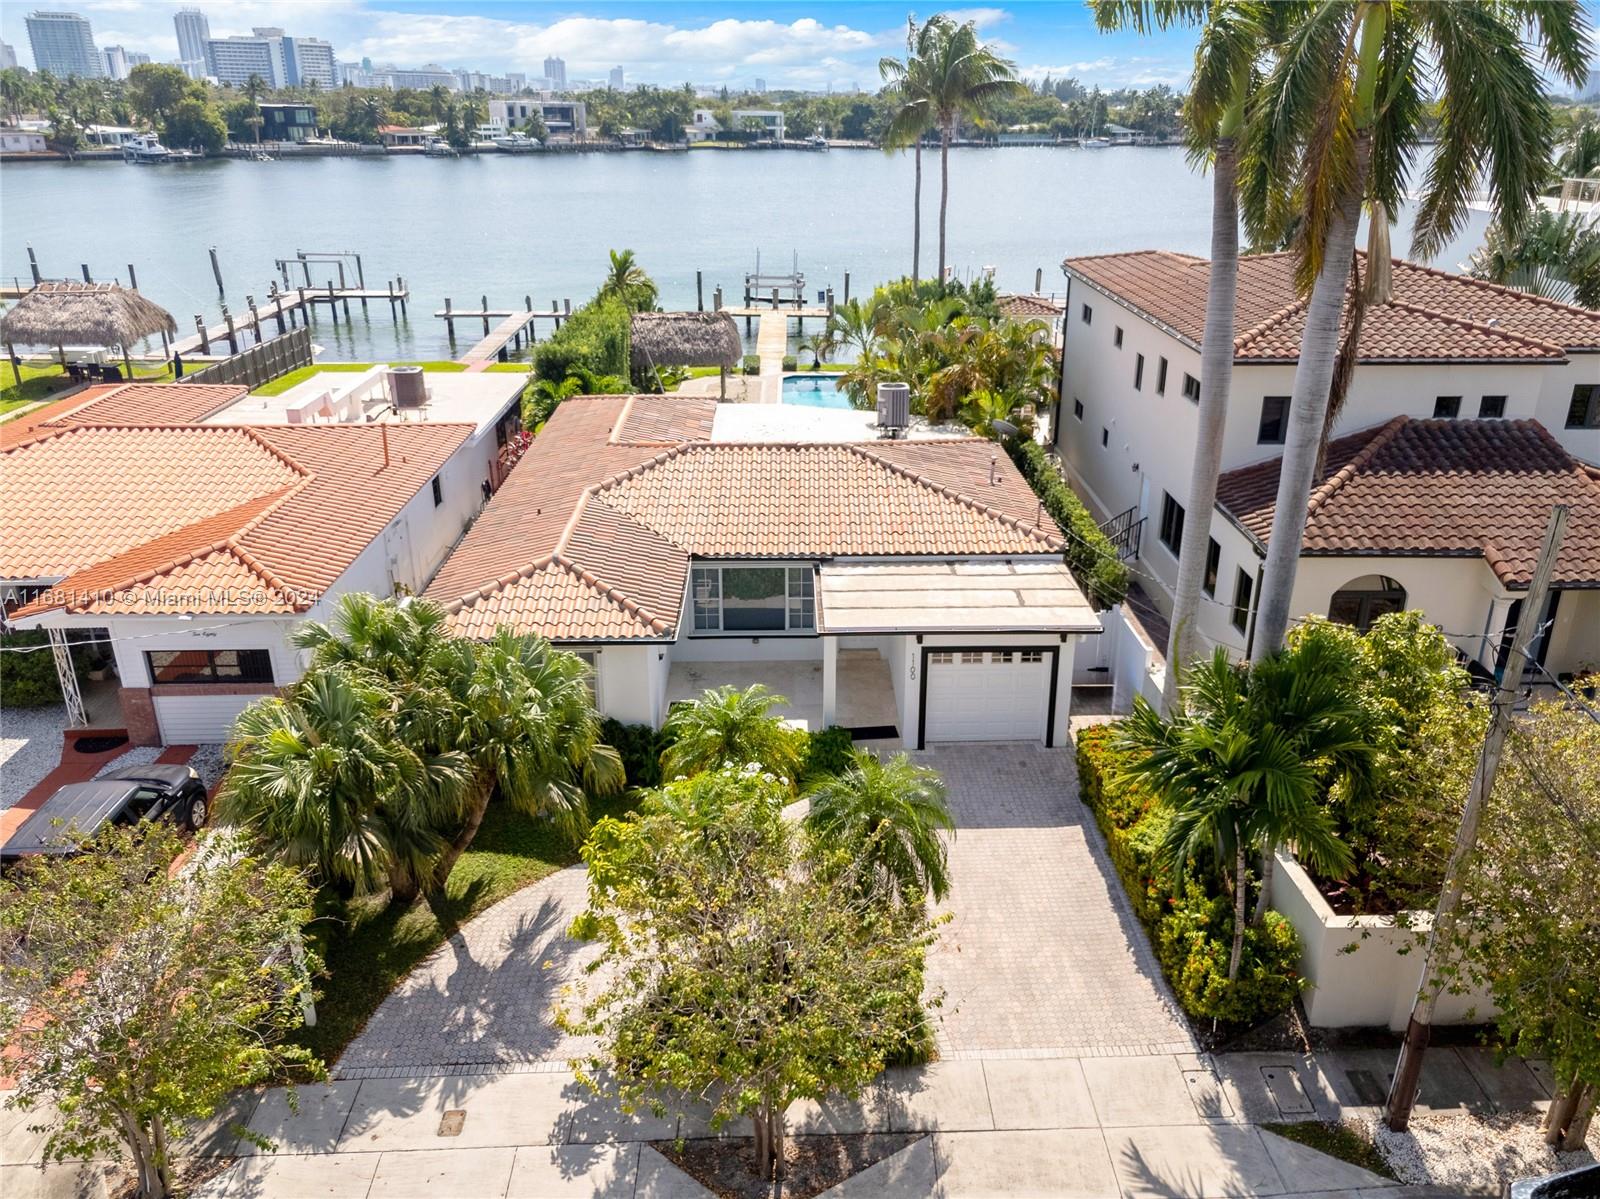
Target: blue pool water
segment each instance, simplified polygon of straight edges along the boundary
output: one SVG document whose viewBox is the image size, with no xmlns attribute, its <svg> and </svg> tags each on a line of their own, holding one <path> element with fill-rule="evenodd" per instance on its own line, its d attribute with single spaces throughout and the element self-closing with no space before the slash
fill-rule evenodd
<svg viewBox="0 0 1600 1199">
<path fill-rule="evenodd" d="M 850 409 L 852 405 L 847 395 L 838 390 L 835 378 L 826 375 L 786 375 L 783 380 L 781 396 L 781 402 L 785 404 L 837 409 Z"/>
</svg>

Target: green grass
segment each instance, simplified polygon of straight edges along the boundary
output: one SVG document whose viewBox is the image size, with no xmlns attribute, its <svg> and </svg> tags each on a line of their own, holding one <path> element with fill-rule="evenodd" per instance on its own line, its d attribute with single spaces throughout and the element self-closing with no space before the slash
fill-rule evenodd
<svg viewBox="0 0 1600 1199">
<path fill-rule="evenodd" d="M 1392 1171 L 1372 1141 L 1360 1131 L 1348 1124 L 1312 1121 L 1301 1123 L 1267 1123 L 1260 1126 L 1265 1130 L 1386 1178 L 1394 1179 Z"/>
<path fill-rule="evenodd" d="M 297 369 L 269 383 L 253 389 L 253 394 L 270 396 L 282 393 L 320 372 L 363 372 L 378 364 L 367 362 L 324 362 Z M 387 365 L 409 365 L 420 366 L 426 371 L 443 373 L 464 372 L 468 363 L 452 360 L 432 360 L 428 361 L 396 362 Z M 528 374 L 529 364 L 515 362 L 494 362 L 486 369 L 490 372 Z"/>
<path fill-rule="evenodd" d="M 46 400 L 74 385 L 59 364 L 41 365 L 22 364 L 21 369 L 21 383 L 16 382 L 16 374 L 7 363 L 0 366 L 0 416 L 24 404 Z M 172 378 L 171 367 L 152 368 L 135 367 L 135 378 L 142 381 L 166 381 Z"/>
<path fill-rule="evenodd" d="M 565 842 L 550 824 L 521 814 L 497 801 L 490 806 L 474 842 L 454 868 L 444 896 L 423 897 L 406 907 L 390 907 L 386 895 L 342 900 L 325 891 L 319 905 L 318 919 L 310 926 L 311 939 L 323 961 L 326 976 L 319 980 L 316 1026 L 300 1030 L 297 1040 L 331 1066 L 379 1005 L 416 965 L 466 922 L 517 891 L 578 860 L 577 847 Z M 630 806 L 625 798 L 592 803 L 593 818 L 618 814 Z"/>
</svg>

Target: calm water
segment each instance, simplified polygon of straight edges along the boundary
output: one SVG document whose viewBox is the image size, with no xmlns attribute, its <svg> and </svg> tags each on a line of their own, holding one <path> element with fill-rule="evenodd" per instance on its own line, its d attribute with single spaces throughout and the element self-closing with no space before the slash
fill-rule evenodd
<svg viewBox="0 0 1600 1199">
<path fill-rule="evenodd" d="M 846 271 L 857 295 L 876 281 L 910 271 L 912 165 L 909 157 L 839 149 L 828 153 L 507 155 L 254 162 L 219 161 L 182 167 L 134 167 L 118 162 L 7 165 L 0 174 L 0 276 L 28 278 L 26 246 L 33 245 L 46 276 L 75 277 L 85 262 L 96 278 L 123 278 L 131 261 L 143 291 L 174 313 L 183 331 L 193 329 L 193 314 L 220 315 L 207 249 L 218 247 L 231 310 L 243 314 L 245 293 L 263 298 L 277 259 L 297 251 L 359 250 L 369 286 L 400 273 L 412 286 L 409 320 L 395 326 L 384 302 L 349 326 L 320 319 L 315 336 L 330 358 L 447 356 L 444 322 L 431 315 L 449 295 L 460 309 L 484 294 L 496 308 L 587 297 L 597 284 L 609 248 L 631 247 L 661 286 L 663 307 L 693 307 L 696 269 L 704 273 L 707 307 L 717 284 L 734 304 L 760 250 L 765 271 L 788 270 L 795 252 L 811 293 L 831 285 L 841 299 Z M 1069 255 L 1158 247 L 1205 254 L 1209 240 L 1209 180 L 1187 168 L 1181 148 L 1076 149 L 960 149 L 951 153 L 949 259 L 964 278 L 993 265 L 1001 289 L 1032 291 L 1035 269 L 1044 268 L 1045 290 L 1061 290 L 1060 260 Z M 925 158 L 923 272 L 932 275 L 936 261 L 937 159 Z M 1439 260 L 1454 267 L 1479 240 L 1485 219 L 1476 215 L 1468 233 Z M 1403 216 L 1394 243 L 1402 248 L 1408 235 Z"/>
</svg>

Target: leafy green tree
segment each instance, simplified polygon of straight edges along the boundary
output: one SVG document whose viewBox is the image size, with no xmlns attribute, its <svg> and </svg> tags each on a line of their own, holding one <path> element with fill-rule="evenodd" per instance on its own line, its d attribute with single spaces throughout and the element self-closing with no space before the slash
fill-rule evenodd
<svg viewBox="0 0 1600 1199">
<path fill-rule="evenodd" d="M 676 707 L 669 716 L 663 730 L 671 742 L 661 756 L 662 776 L 668 780 L 691 776 L 727 765 L 743 766 L 754 762 L 781 779 L 791 790 L 796 787 L 803 762 L 801 739 L 770 712 L 774 706 L 787 704 L 787 699 L 758 684 L 742 691 L 730 686 L 707 690 L 694 702 Z"/>
<path fill-rule="evenodd" d="M 1410 169 L 1428 127 L 1428 93 L 1437 91 L 1438 141 L 1420 182 L 1411 256 L 1430 259 L 1460 230 L 1479 182 L 1486 183 L 1497 219 L 1512 237 L 1520 234 L 1548 170 L 1555 130 L 1537 56 L 1574 85 L 1586 76 L 1590 54 L 1586 23 L 1577 4 L 1415 4 L 1394 0 L 1338 0 L 1313 6 L 1276 47 L 1276 63 L 1251 101 L 1242 192 L 1247 220 L 1257 241 L 1272 242 L 1294 223 L 1297 281 L 1307 301 L 1270 543 L 1255 627 L 1254 656 L 1265 659 L 1283 646 L 1313 480 L 1324 440 L 1358 225 L 1365 205 L 1377 234 L 1360 294 L 1371 300 L 1386 294 L 1388 221 L 1408 193 Z"/>
<path fill-rule="evenodd" d="M 557 1022 L 569 1032 L 598 1037 L 601 1045 L 581 1077 L 598 1087 L 596 1072 L 608 1072 L 626 1109 L 647 1105 L 662 1111 L 677 1094 L 708 1097 L 714 1129 L 745 1116 L 752 1120 L 757 1171 L 764 1179 L 784 1174 L 785 1112 L 794 1101 L 857 1093 L 881 1071 L 895 1048 L 916 1039 L 924 1026 L 922 956 L 934 933 L 922 905 L 893 907 L 861 894 L 849 852 L 804 841 L 781 817 L 787 790 L 757 769 L 726 768 L 670 785 L 625 820 L 601 820 L 583 850 L 589 870 L 589 906 L 573 925 L 573 935 L 601 943 L 601 954 L 587 988 L 569 996 Z"/>
<path fill-rule="evenodd" d="M 193 82 L 179 68 L 165 64 L 147 63 L 132 68 L 127 81 L 128 100 L 139 117 L 152 126 L 163 125 L 173 114 L 181 101 L 191 97 L 196 90 Z"/>
<path fill-rule="evenodd" d="M 199 149 L 208 154 L 215 154 L 221 151 L 226 142 L 227 127 L 215 106 L 202 98 L 192 95 L 179 101 L 164 123 L 164 140 L 170 147 Z"/>
<path fill-rule="evenodd" d="M 633 312 L 654 310 L 658 294 L 658 288 L 654 281 L 638 264 L 633 249 L 609 250 L 610 266 L 597 295 L 598 299 L 614 298 L 620 300 Z"/>
<path fill-rule="evenodd" d="M 194 1124 L 211 1116 L 236 1088 L 268 1081 L 288 1066 L 317 1076 L 322 1066 L 304 1050 L 279 1042 L 301 1024 L 317 963 L 302 956 L 299 931 L 312 914 L 311 891 L 297 871 L 248 856 L 221 833 L 206 835 L 194 862 L 179 872 L 169 868 L 183 846 L 176 830 L 160 823 L 108 827 L 76 857 L 39 856 L 0 876 L 0 1034 L 8 1047 L 6 1070 L 17 1082 L 10 1104 L 29 1112 L 54 1109 L 42 1151 L 47 1161 L 117 1156 L 132 1163 L 139 1199 L 163 1199 L 174 1192 L 173 1145 Z"/>
<path fill-rule="evenodd" d="M 945 899 L 950 885 L 946 848 L 941 833 L 954 834 L 955 826 L 942 780 L 934 770 L 914 765 L 903 752 L 885 762 L 869 750 L 855 750 L 845 771 L 827 777 L 809 790 L 810 807 L 804 822 L 807 833 L 817 842 L 845 852 L 859 891 L 870 896 L 879 896 L 895 904 Z"/>
<path fill-rule="evenodd" d="M 13 122 L 39 102 L 40 90 L 26 72 L 14 67 L 0 71 L 0 104 Z"/>
<path fill-rule="evenodd" d="M 1246 668 L 1233 664 L 1222 649 L 1187 671 L 1178 708 L 1169 720 L 1138 696 L 1133 713 L 1120 727 L 1116 745 L 1131 756 L 1124 766 L 1127 777 L 1156 793 L 1172 812 L 1162 843 L 1163 855 L 1178 868 L 1188 859 L 1209 857 L 1232 894 L 1234 913 L 1228 980 L 1238 979 L 1246 926 L 1251 857 L 1280 844 L 1293 844 L 1301 858 L 1325 873 L 1338 874 L 1352 859 L 1323 800 L 1331 780 L 1348 779 L 1357 785 L 1369 769 L 1371 749 L 1344 671 L 1317 641 Z"/>
</svg>

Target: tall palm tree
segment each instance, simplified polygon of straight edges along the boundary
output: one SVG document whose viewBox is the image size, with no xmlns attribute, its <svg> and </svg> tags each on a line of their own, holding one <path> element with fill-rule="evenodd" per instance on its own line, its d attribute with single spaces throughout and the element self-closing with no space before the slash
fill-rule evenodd
<svg viewBox="0 0 1600 1199">
<path fill-rule="evenodd" d="M 1280 843 L 1292 843 L 1301 859 L 1330 875 L 1348 868 L 1352 851 L 1339 839 L 1331 814 L 1321 802 L 1329 782 L 1328 762 L 1358 775 L 1370 751 L 1365 740 L 1361 714 L 1335 666 L 1316 656 L 1288 653 L 1254 669 L 1233 664 L 1222 648 L 1187 671 L 1180 689 L 1180 706 L 1166 719 L 1140 696 L 1118 736 L 1119 747 L 1130 755 L 1126 776 L 1151 788 L 1173 813 L 1162 846 L 1163 855 L 1179 869 L 1191 858 L 1211 854 L 1232 895 L 1234 915 L 1228 978 L 1238 978 L 1247 919 L 1250 858 Z"/>
<path fill-rule="evenodd" d="M 450 90 L 444 84 L 435 84 L 427 90 L 427 102 L 435 123 L 442 123 L 453 104 Z"/>
<path fill-rule="evenodd" d="M 1202 646 L 1198 620 L 1231 388 L 1235 336 L 1239 240 L 1238 154 L 1247 98 L 1257 75 L 1255 66 L 1273 37 L 1275 21 L 1287 13 L 1271 1 L 1184 3 L 1173 0 L 1092 0 L 1097 23 L 1103 32 L 1131 27 L 1142 33 L 1180 23 L 1201 25 L 1189 95 L 1183 108 L 1191 160 L 1210 161 L 1213 186 L 1211 249 L 1194 458 L 1171 617 L 1163 695 L 1168 710 L 1176 701 L 1181 669 L 1199 656 Z"/>
<path fill-rule="evenodd" d="M 662 776 L 668 781 L 729 765 L 740 767 L 753 763 L 796 786 L 802 765 L 799 739 L 769 710 L 788 701 L 758 683 L 741 692 L 730 685 L 705 691 L 700 698 L 673 711 L 663 728 L 671 743 L 661 756 Z"/>
<path fill-rule="evenodd" d="M 980 114 L 991 102 L 1024 92 L 1026 87 L 1016 77 L 1014 64 L 996 54 L 978 41 L 975 24 L 970 21 L 957 26 L 947 21 L 936 28 L 928 46 L 922 81 L 940 138 L 941 187 L 940 192 L 938 280 L 945 280 L 948 197 L 948 153 L 959 119 Z"/>
<path fill-rule="evenodd" d="M 941 901 L 948 894 L 950 882 L 943 832 L 955 832 L 943 782 L 934 770 L 914 765 L 903 752 L 885 762 L 869 750 L 856 750 L 844 772 L 826 778 L 810 790 L 810 808 L 803 825 L 815 841 L 827 847 L 846 850 L 850 855 L 852 876 L 861 893 L 880 896 L 895 905 L 928 896 Z"/>
<path fill-rule="evenodd" d="M 1269 241 L 1296 216 L 1297 283 L 1308 299 L 1253 649 L 1258 660 L 1282 647 L 1314 475 L 1324 433 L 1357 228 L 1364 204 L 1376 210 L 1382 224 L 1406 195 L 1410 163 L 1419 148 L 1436 75 L 1439 143 L 1421 182 L 1411 253 L 1429 259 L 1459 230 L 1479 180 L 1486 181 L 1497 219 L 1513 237 L 1522 229 L 1550 160 L 1555 129 L 1533 50 L 1521 37 L 1530 28 L 1546 62 L 1575 85 L 1585 76 L 1589 52 L 1583 12 L 1575 3 L 1419 4 L 1395 0 L 1326 0 L 1310 9 L 1277 47 L 1276 63 L 1251 102 L 1243 193 L 1247 222 L 1259 240 Z M 1292 177 L 1294 188 L 1277 186 Z"/>
<path fill-rule="evenodd" d="M 614 297 L 621 300 L 633 311 L 648 311 L 654 308 L 658 295 L 658 285 L 637 262 L 633 249 L 609 250 L 610 266 L 598 293 L 601 298 Z"/>
<path fill-rule="evenodd" d="M 891 121 L 884 135 L 885 152 L 895 152 L 910 146 L 914 154 L 913 258 L 911 277 L 914 284 L 920 279 L 920 245 L 922 169 L 921 152 L 923 139 L 935 128 L 936 117 L 927 86 L 929 57 L 937 40 L 946 34 L 951 22 L 942 14 L 936 14 L 920 26 L 909 15 L 907 21 L 906 57 L 903 61 L 889 56 L 880 59 L 879 67 L 893 110 Z"/>
</svg>

